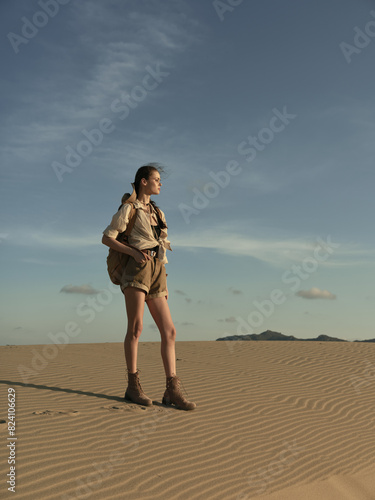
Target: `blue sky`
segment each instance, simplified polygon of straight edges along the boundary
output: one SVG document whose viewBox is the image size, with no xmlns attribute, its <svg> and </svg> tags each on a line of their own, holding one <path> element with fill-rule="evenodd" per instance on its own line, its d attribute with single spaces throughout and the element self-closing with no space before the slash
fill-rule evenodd
<svg viewBox="0 0 375 500">
<path fill-rule="evenodd" d="M 180 340 L 212 340 L 226 335 L 256 333 L 269 329 L 303 338 L 326 334 L 351 340 L 374 338 L 373 309 L 374 235 L 371 222 L 374 211 L 374 112 L 375 6 L 371 1 L 325 0 L 256 0 L 249 2 L 111 0 L 9 1 L 1 2 L 2 112 L 0 118 L 1 148 L 1 203 L 0 246 L 2 273 L 1 302 L 1 344 L 47 344 L 68 329 L 70 343 L 122 341 L 127 328 L 124 300 L 119 288 L 111 285 L 106 270 L 107 247 L 101 244 L 102 232 L 116 211 L 139 166 L 152 160 L 165 165 L 162 192 L 154 199 L 166 214 L 172 251 L 168 253 L 169 304 Z M 159 341 L 159 334 L 146 307 L 142 341 Z"/>
</svg>

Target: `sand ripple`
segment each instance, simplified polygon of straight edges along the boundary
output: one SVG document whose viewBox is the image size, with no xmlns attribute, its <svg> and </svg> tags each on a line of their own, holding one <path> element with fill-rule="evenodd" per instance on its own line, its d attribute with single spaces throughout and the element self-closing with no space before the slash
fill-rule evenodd
<svg viewBox="0 0 375 500">
<path fill-rule="evenodd" d="M 375 345 L 352 343 L 286 342 L 182 342 L 177 344 L 178 372 L 191 399 L 197 403 L 197 410 L 185 412 L 161 405 L 165 381 L 159 350 L 159 343 L 141 343 L 139 353 L 142 387 L 155 404 L 150 408 L 124 402 L 125 378 L 122 344 L 94 344 L 68 345 L 57 357 L 25 383 L 16 367 L 31 363 L 30 346 L 2 347 L 1 399 L 5 402 L 7 387 L 16 389 L 17 427 L 17 498 L 38 499 L 82 498 L 105 499 L 242 499 L 262 498 L 271 500 L 324 499 L 370 499 L 372 468 L 375 464 L 374 406 L 375 402 Z M 5 412 L 0 415 L 0 432 L 6 442 Z M 8 472 L 4 445 L 1 460 L 3 476 Z"/>
</svg>

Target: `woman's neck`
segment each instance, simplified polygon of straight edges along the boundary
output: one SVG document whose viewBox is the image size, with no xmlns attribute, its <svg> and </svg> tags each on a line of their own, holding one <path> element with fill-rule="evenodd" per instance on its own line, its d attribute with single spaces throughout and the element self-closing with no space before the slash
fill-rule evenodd
<svg viewBox="0 0 375 500">
<path fill-rule="evenodd" d="M 142 194 L 144 195 L 139 195 L 137 198 L 142 204 L 147 205 L 150 203 L 150 195 Z"/>
</svg>

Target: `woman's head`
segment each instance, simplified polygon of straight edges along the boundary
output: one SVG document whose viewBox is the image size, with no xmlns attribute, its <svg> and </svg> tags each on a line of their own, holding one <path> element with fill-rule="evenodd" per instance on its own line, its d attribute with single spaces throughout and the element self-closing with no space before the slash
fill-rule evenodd
<svg viewBox="0 0 375 500">
<path fill-rule="evenodd" d="M 143 166 L 138 169 L 135 176 L 134 185 L 137 197 L 139 196 L 141 190 L 145 193 L 149 195 L 155 194 L 159 194 L 161 185 L 160 176 L 164 171 L 163 167 L 162 167 L 157 163 L 150 163 Z M 151 205 L 154 207 L 157 216 L 158 224 L 161 229 L 168 228 L 162 219 L 160 211 L 155 202 L 150 200 Z"/>
<path fill-rule="evenodd" d="M 147 191 L 147 194 L 159 194 L 161 185 L 160 179 L 160 175 L 163 170 L 158 164 L 154 163 L 150 163 L 139 168 L 136 173 L 134 182 L 135 190 L 138 196 L 141 190 Z"/>
</svg>

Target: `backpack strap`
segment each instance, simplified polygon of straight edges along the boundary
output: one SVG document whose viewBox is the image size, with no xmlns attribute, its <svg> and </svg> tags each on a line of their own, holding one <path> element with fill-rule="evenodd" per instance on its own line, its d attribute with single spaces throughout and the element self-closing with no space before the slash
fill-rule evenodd
<svg viewBox="0 0 375 500">
<path fill-rule="evenodd" d="M 126 229 L 123 234 L 126 240 L 130 234 L 134 226 L 137 213 L 137 212 L 132 202 L 128 203 L 132 206 L 129 216 L 129 221 L 127 226 Z"/>
</svg>

